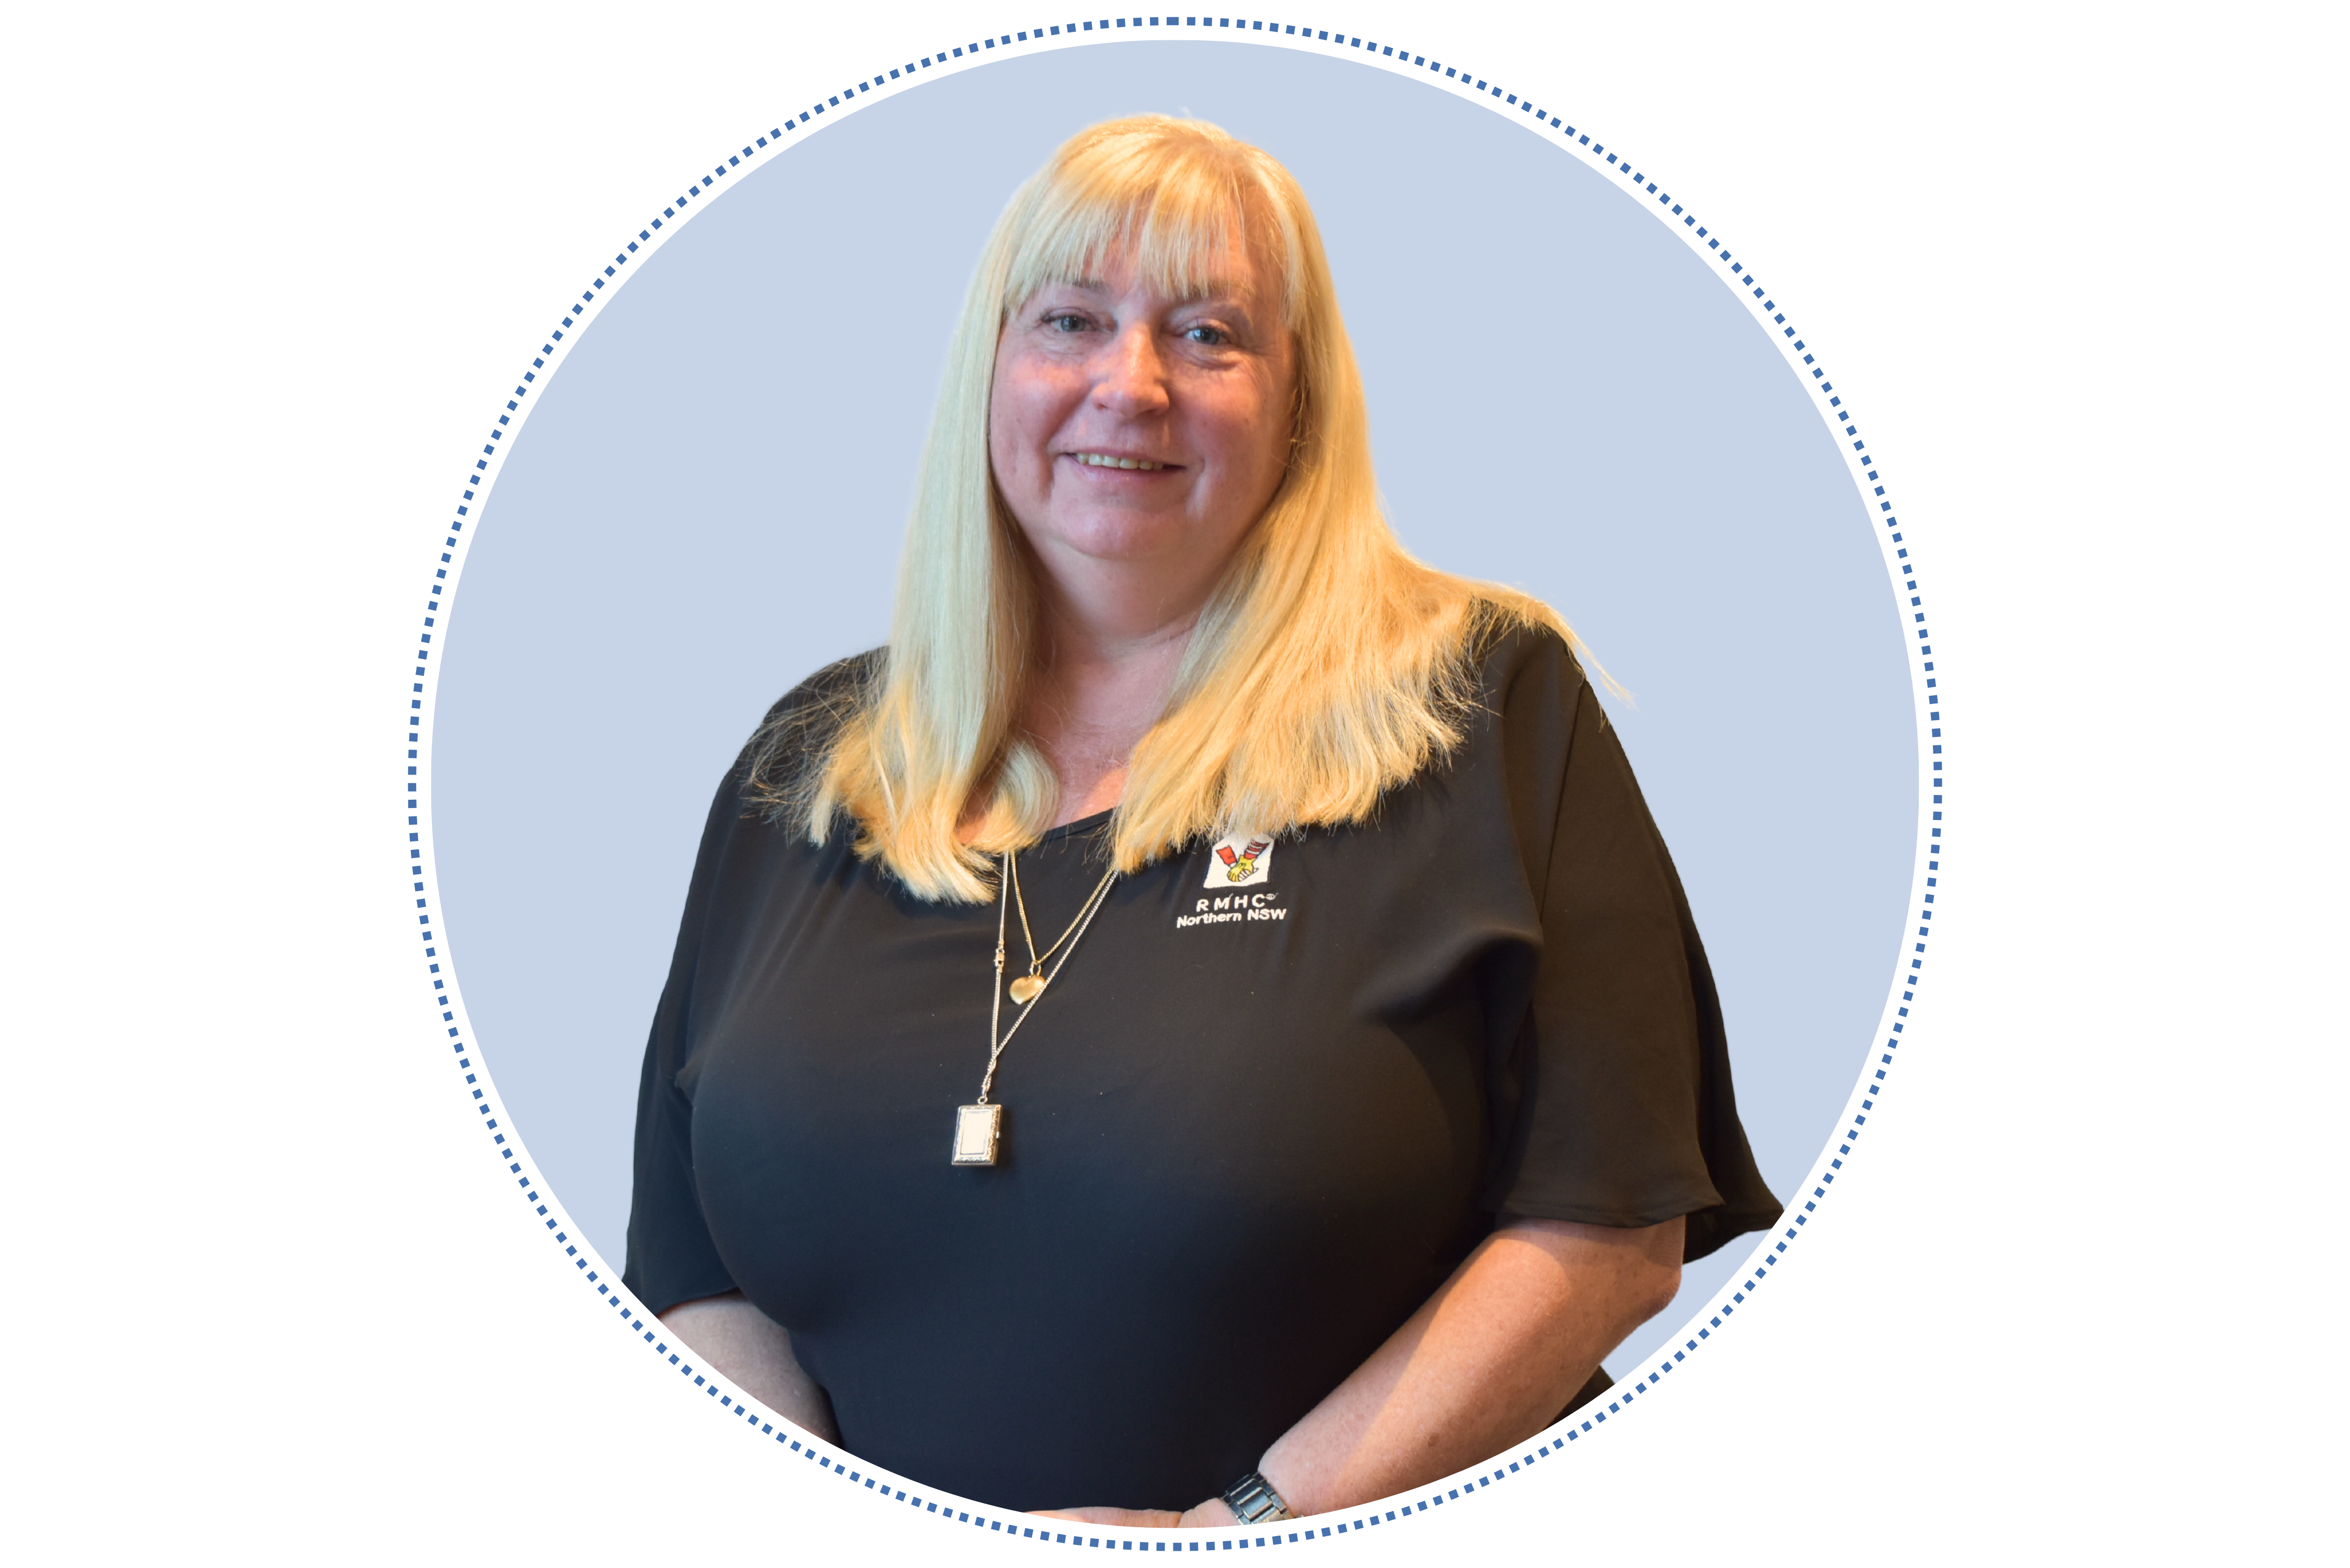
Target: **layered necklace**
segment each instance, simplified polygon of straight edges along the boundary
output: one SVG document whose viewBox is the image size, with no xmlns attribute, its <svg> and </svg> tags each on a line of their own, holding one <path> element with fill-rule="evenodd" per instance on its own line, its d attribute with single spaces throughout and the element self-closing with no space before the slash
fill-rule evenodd
<svg viewBox="0 0 2350 1568">
<path fill-rule="evenodd" d="M 1105 899 L 1118 873 L 1110 868 L 1060 937 L 1040 952 L 1036 948 L 1021 890 L 1014 851 L 1003 855 L 999 887 L 999 933 L 993 953 L 990 1025 L 991 1049 L 976 1103 L 958 1107 L 951 1162 L 959 1166 L 992 1166 L 997 1163 L 1002 1133 L 1002 1106 L 989 1099 L 999 1059 L 1038 999 L 1058 975 Z M 1009 913 L 1016 905 L 1030 961 L 1028 972 L 1003 984 Z M 1009 1031 L 1001 1029 L 1001 1008 L 1005 991 L 1022 1010 Z M 1054 960 L 1050 973 L 1044 971 L 1046 961 Z"/>
</svg>

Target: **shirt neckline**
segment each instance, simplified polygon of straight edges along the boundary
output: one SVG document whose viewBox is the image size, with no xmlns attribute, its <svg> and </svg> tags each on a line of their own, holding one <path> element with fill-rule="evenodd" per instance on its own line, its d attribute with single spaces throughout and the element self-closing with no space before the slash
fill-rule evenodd
<svg viewBox="0 0 2350 1568">
<path fill-rule="evenodd" d="M 1039 842 L 1050 842 L 1084 831 L 1098 827 L 1106 824 L 1115 811 L 1113 807 L 1046 830 L 1040 837 Z"/>
</svg>

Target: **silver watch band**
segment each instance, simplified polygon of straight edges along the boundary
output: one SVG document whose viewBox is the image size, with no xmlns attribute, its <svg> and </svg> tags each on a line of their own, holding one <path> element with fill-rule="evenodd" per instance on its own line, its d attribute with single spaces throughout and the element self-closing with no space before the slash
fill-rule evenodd
<svg viewBox="0 0 2350 1568">
<path fill-rule="evenodd" d="M 1297 1517 L 1261 1473 L 1253 1470 L 1223 1492 L 1223 1499 L 1243 1524 L 1253 1525 L 1274 1520 L 1286 1520 Z"/>
</svg>

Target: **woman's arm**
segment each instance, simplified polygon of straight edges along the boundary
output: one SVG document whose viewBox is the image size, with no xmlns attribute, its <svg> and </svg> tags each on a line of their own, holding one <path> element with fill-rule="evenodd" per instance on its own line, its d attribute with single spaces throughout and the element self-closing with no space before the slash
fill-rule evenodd
<svg viewBox="0 0 2350 1568">
<path fill-rule="evenodd" d="M 1259 1469 L 1296 1513 L 1319 1513 L 1390 1495 L 1487 1459 L 1551 1424 L 1610 1350 L 1669 1303 L 1678 1288 L 1684 1226 L 1677 1220 L 1638 1231 L 1540 1220 L 1512 1222 L 1487 1239 L 1433 1296 L 1364 1364 L 1267 1451 Z"/>
<path fill-rule="evenodd" d="M 1428 1302 L 1344 1382 L 1267 1450 L 1259 1469 L 1296 1514 L 1324 1513 L 1405 1490 L 1499 1453 L 1553 1422 L 1607 1352 L 1670 1302 L 1678 1287 L 1685 1223 L 1679 1220 L 1631 1230 L 1559 1221 L 1515 1220 L 1489 1236 Z M 1065 1517 L 1132 1525 L 1224 1525 L 1235 1521 L 1220 1497 L 1182 1512 L 1093 1508 L 1067 1511 Z"/>
<path fill-rule="evenodd" d="M 838 1438 L 827 1396 L 802 1369 L 794 1354 L 787 1331 L 763 1314 L 738 1292 L 682 1303 L 657 1315 L 666 1327 L 711 1367 L 777 1413 L 814 1434 L 837 1444 Z"/>
</svg>

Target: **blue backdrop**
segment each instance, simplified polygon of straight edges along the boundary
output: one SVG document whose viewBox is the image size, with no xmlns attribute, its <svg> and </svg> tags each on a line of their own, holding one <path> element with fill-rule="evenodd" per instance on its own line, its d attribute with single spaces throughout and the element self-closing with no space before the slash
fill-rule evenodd
<svg viewBox="0 0 2350 1568">
<path fill-rule="evenodd" d="M 1383 491 L 1400 536 L 1434 565 L 1526 587 L 1561 609 L 1635 700 L 1609 704 L 1685 881 L 1723 994 L 1743 1116 L 1767 1179 L 1785 1199 L 1818 1154 L 1858 1073 L 1901 946 L 1917 817 L 1915 734 L 1898 615 L 1866 509 L 1805 390 L 1721 278 L 1627 195 L 1511 120 L 1439 89 L 1346 61 L 1232 43 L 1133 42 L 1005 59 L 844 115 L 714 198 L 605 305 L 515 439 L 452 600 L 432 739 L 432 826 L 450 955 L 477 1036 L 516 1131 L 587 1238 L 617 1266 L 622 1257 L 637 1072 L 711 790 L 768 703 L 811 669 L 883 639 L 894 562 L 948 334 L 983 234 L 1014 186 L 1079 126 L 1145 109 L 1207 117 L 1284 161 L 1315 202 L 1367 382 Z M 1742 1243 L 1688 1271 L 1681 1300 L 1610 1360 L 1620 1368 L 1664 1340 L 1745 1256 Z"/>
</svg>

